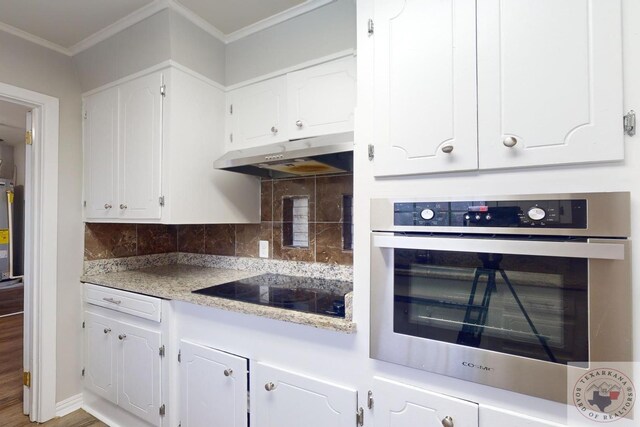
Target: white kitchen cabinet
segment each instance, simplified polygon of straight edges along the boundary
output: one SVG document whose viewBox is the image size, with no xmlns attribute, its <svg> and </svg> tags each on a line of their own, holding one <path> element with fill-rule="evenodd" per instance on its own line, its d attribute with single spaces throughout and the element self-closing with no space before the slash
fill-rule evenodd
<svg viewBox="0 0 640 427">
<path fill-rule="evenodd" d="M 289 139 L 296 139 L 328 134 L 352 131 L 354 127 L 354 111 L 356 95 L 356 65 L 354 56 L 351 56 L 287 74 L 288 117 L 287 122 L 287 130 Z"/>
<path fill-rule="evenodd" d="M 213 169 L 213 161 L 224 154 L 224 92 L 215 85 L 182 67 L 170 66 L 125 81 L 84 97 L 84 120 L 85 222 L 119 222 L 185 224 L 220 223 L 259 223 L 260 183 L 257 178 Z"/>
<path fill-rule="evenodd" d="M 624 145 L 622 125 L 623 105 L 621 37 L 621 2 L 617 0 L 527 0 L 521 1 L 490 0 L 478 2 L 478 96 L 480 169 L 620 160 L 624 158 Z"/>
<path fill-rule="evenodd" d="M 624 158 L 622 80 L 621 0 L 571 0 L 561 3 L 551 0 L 489 1 L 457 0 L 451 3 L 435 0 L 375 0 L 374 117 L 374 174 L 379 177 L 481 169 L 494 169 L 620 160 Z"/>
<path fill-rule="evenodd" d="M 451 2 L 436 0 L 376 0 L 375 6 L 374 118 L 374 175 L 387 176 L 477 169 L 476 49 L 476 2 L 472 0 L 458 0 Z"/>
<path fill-rule="evenodd" d="M 160 356 L 159 351 L 161 344 L 161 335 L 159 331 L 140 327 L 124 321 L 119 321 L 116 326 L 118 340 L 116 341 L 118 360 L 118 405 L 127 411 L 154 425 L 160 425 L 160 416 L 159 409 L 162 405 L 160 396 L 161 388 Z"/>
<path fill-rule="evenodd" d="M 94 285 L 86 284 L 84 288 L 84 310 L 85 352 L 83 373 L 85 390 L 92 395 L 86 399 L 88 407 L 98 413 L 105 412 L 110 419 L 114 410 L 122 411 L 127 416 L 119 421 L 129 425 L 146 425 L 161 426 L 165 408 L 162 392 L 162 362 L 165 350 L 162 343 L 161 310 L 160 300 L 156 298 Z M 102 400 L 109 402 L 111 406 L 103 404 Z"/>
<path fill-rule="evenodd" d="M 228 94 L 227 103 L 227 118 L 230 128 L 227 142 L 229 150 L 234 150 L 264 145 L 288 140 L 286 124 L 287 112 L 286 83 L 286 76 L 280 76 L 234 90 Z"/>
<path fill-rule="evenodd" d="M 204 346 L 181 340 L 180 345 L 180 426 L 187 427 L 222 426 L 229 427 L 246 427 L 248 423 L 247 395 L 248 391 L 247 368 L 247 359 Z"/>
<path fill-rule="evenodd" d="M 315 136 L 353 131 L 354 110 L 356 95 L 356 58 L 352 55 L 235 89 L 227 93 L 226 123 L 227 131 L 227 150 L 238 150 L 291 140 Z"/>
<path fill-rule="evenodd" d="M 85 311 L 85 387 L 89 389 L 98 395 L 112 402 L 117 402 L 117 380 L 116 376 L 117 368 L 117 363 L 116 346 L 114 340 L 115 336 L 116 322 L 111 318 Z"/>
<path fill-rule="evenodd" d="M 480 405 L 479 410 L 479 427 L 513 426 L 522 427 L 565 427 L 565 425 L 532 417 L 506 410 L 492 407 L 484 405 Z"/>
<path fill-rule="evenodd" d="M 163 99 L 161 88 L 163 84 L 163 72 L 157 72 L 133 80 L 120 86 L 119 119 L 120 125 L 118 174 L 119 190 L 118 206 L 114 206 L 120 213 L 120 218 L 133 219 L 161 219 L 161 205 L 158 200 L 161 195 L 161 167 Z"/>
<path fill-rule="evenodd" d="M 381 378 L 375 377 L 373 383 L 374 409 L 375 427 L 413 427 L 417 426 L 430 427 L 442 427 L 447 417 L 451 418 L 451 426 L 460 427 L 478 427 L 478 404 L 421 389 Z"/>
<path fill-rule="evenodd" d="M 351 427 L 355 424 L 357 408 L 357 391 L 352 389 L 304 375 L 276 368 L 260 362 L 252 363 L 251 372 L 251 401 L 252 425 L 259 427 L 297 427 L 301 426 L 310 427 Z"/>
<path fill-rule="evenodd" d="M 117 218 L 118 209 L 113 209 L 117 202 L 117 190 L 118 118 L 119 93 L 117 88 L 111 88 L 85 98 L 84 103 L 85 117 L 83 130 L 84 150 L 84 173 L 86 209 L 86 216 L 93 218 Z"/>
</svg>

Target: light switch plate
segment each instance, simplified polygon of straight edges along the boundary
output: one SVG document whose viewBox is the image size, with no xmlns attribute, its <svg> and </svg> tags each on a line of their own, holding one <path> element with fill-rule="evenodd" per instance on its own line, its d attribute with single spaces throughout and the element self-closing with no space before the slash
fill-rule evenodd
<svg viewBox="0 0 640 427">
<path fill-rule="evenodd" d="M 259 257 L 264 258 L 268 258 L 269 256 L 269 242 L 265 240 L 260 240 L 259 243 Z"/>
</svg>

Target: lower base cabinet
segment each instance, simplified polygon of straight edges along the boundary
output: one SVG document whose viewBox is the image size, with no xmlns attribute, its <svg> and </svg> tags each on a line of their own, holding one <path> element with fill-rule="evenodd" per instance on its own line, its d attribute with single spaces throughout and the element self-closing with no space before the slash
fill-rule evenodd
<svg viewBox="0 0 640 427">
<path fill-rule="evenodd" d="M 297 374 L 262 363 L 258 362 L 252 365 L 251 379 L 252 399 L 252 413 L 254 417 L 256 427 L 353 427 L 356 423 L 357 401 L 357 391 L 355 390 L 300 374 Z"/>
<path fill-rule="evenodd" d="M 181 427 L 200 427 L 209 426 L 232 427 L 279 427 L 352 427 L 356 424 L 357 401 L 357 391 L 346 387 L 274 367 L 260 362 L 250 362 L 249 376 L 247 369 L 248 359 L 185 340 L 180 340 L 180 410 L 179 423 Z"/>
<path fill-rule="evenodd" d="M 247 373 L 248 365 L 247 359 L 183 340 L 180 343 L 180 426 L 187 427 L 222 426 L 227 427 L 248 427 L 248 422 L 247 392 L 248 388 Z"/>
<path fill-rule="evenodd" d="M 479 423 L 479 406 L 475 403 L 431 392 L 418 388 L 381 378 L 375 377 L 373 383 L 374 409 L 375 427 L 477 427 Z"/>
</svg>

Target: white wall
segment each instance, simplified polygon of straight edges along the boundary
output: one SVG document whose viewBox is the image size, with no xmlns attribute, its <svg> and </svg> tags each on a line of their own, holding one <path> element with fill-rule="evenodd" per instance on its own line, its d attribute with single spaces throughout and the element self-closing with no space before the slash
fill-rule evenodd
<svg viewBox="0 0 640 427">
<path fill-rule="evenodd" d="M 26 168 L 25 162 L 26 150 L 24 146 L 20 146 L 18 147 L 14 147 L 14 153 L 13 162 L 16 169 L 16 174 L 15 185 L 25 185 L 25 166 Z"/>
<path fill-rule="evenodd" d="M 0 160 L 2 160 L 0 167 L 0 178 L 5 178 L 10 179 L 13 177 L 14 163 L 14 147 L 5 143 L 0 143 Z"/>
<path fill-rule="evenodd" d="M 356 49 L 356 37 L 354 24 L 356 11 L 355 0 L 337 0 L 337 1 L 290 20 L 228 44 L 226 51 L 226 84 L 230 85 L 337 52 L 348 49 Z"/>
<path fill-rule="evenodd" d="M 170 15 L 171 29 L 170 33 L 171 43 L 171 58 L 181 64 L 199 73 L 212 80 L 224 85 L 225 83 L 225 44 L 221 41 L 203 30 L 192 23 L 183 16 L 175 11 L 171 11 Z"/>
<path fill-rule="evenodd" d="M 355 309 L 361 338 L 368 337 L 370 227 L 369 222 L 369 199 L 373 197 L 409 197 L 466 196 L 476 194 L 507 194 L 612 191 L 631 191 L 631 213 L 640 211 L 640 135 L 626 138 L 625 162 L 591 165 L 538 168 L 529 169 L 426 175 L 422 177 L 390 180 L 375 180 L 367 154 L 367 146 L 372 140 L 373 119 L 372 110 L 372 56 L 373 38 L 368 37 L 365 31 L 368 19 L 372 16 L 372 0 L 360 0 L 358 4 L 358 97 L 354 186 L 356 227 L 354 258 L 355 274 Z M 429 373 L 380 362 L 369 361 L 376 374 L 394 377 L 406 382 L 428 387 L 433 390 L 479 402 L 505 408 L 551 420 L 561 421 L 565 414 L 565 406 L 553 402 L 529 397 Z M 640 43 L 640 2 L 633 0 L 623 0 L 624 31 L 625 112 L 631 109 L 640 110 L 640 51 L 637 47 Z M 640 326 L 640 250 L 635 249 L 632 254 L 633 272 L 633 301 L 635 308 L 632 323 Z M 640 355 L 640 328 L 635 327 L 633 339 L 635 359 Z M 632 241 L 640 242 L 640 223 L 632 221 Z M 640 384 L 640 373 L 636 372 L 635 384 Z"/>
<path fill-rule="evenodd" d="M 157 13 L 78 54 L 73 57 L 73 62 L 76 66 L 83 92 L 96 88 L 157 64 L 170 58 L 170 12 L 168 8 Z"/>
<path fill-rule="evenodd" d="M 59 154 L 58 234 L 58 299 L 47 303 L 57 304 L 57 402 L 81 392 L 81 338 L 80 315 L 80 292 L 79 277 L 82 273 L 83 251 L 83 230 L 81 212 L 82 155 L 81 144 L 81 93 L 79 81 L 71 58 L 0 31 L 0 81 L 58 98 L 60 103 Z"/>
</svg>

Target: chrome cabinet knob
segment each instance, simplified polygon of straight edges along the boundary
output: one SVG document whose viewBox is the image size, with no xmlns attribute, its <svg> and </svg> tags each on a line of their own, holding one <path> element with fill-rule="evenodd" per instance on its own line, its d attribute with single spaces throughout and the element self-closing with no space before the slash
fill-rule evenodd
<svg viewBox="0 0 640 427">
<path fill-rule="evenodd" d="M 127 205 L 125 204 L 120 204 L 120 209 L 127 209 Z"/>
<path fill-rule="evenodd" d="M 265 390 L 271 392 L 269 391 L 273 391 L 276 387 L 275 383 L 269 382 L 265 384 Z"/>
<path fill-rule="evenodd" d="M 441 149 L 443 153 L 449 154 L 453 152 L 454 148 L 454 146 L 452 145 L 446 145 L 441 148 Z"/>
<path fill-rule="evenodd" d="M 119 336 L 118 334 L 118 339 L 122 341 L 123 340 L 126 338 L 126 334 L 120 334 Z"/>
<path fill-rule="evenodd" d="M 107 210 L 112 208 L 112 205 L 107 203 L 104 205 L 104 209 Z"/>
<path fill-rule="evenodd" d="M 233 374 L 233 370 L 229 368 L 224 370 L 224 375 L 227 377 L 231 376 Z"/>
<path fill-rule="evenodd" d="M 443 426 L 444 427 L 454 427 L 454 425 L 453 418 L 449 416 L 445 416 L 441 422 Z"/>
<path fill-rule="evenodd" d="M 274 126 L 272 126 L 271 131 L 273 134 L 277 134 L 278 133 L 278 129 Z"/>
<path fill-rule="evenodd" d="M 301 120 L 297 120 L 296 122 L 296 126 L 299 128 L 302 128 L 303 126 L 303 122 Z"/>
<path fill-rule="evenodd" d="M 111 329 L 109 328 L 104 328 L 104 334 L 107 334 L 111 332 Z"/>
<path fill-rule="evenodd" d="M 515 146 L 517 144 L 518 140 L 514 137 L 511 136 L 504 139 L 503 144 L 506 147 L 511 148 Z"/>
</svg>

